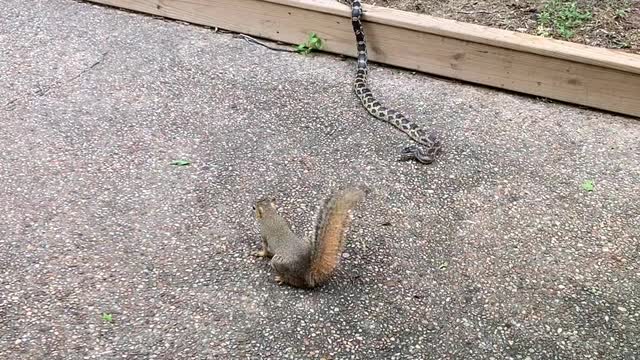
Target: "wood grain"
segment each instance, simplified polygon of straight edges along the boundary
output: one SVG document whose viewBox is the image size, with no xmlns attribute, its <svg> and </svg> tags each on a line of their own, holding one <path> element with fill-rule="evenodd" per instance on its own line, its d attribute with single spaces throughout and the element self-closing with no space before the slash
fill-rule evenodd
<svg viewBox="0 0 640 360">
<path fill-rule="evenodd" d="M 377 62 L 499 88 L 553 99 L 634 116 L 640 117 L 640 56 L 617 51 L 592 47 L 454 21 L 367 5 L 364 19 L 371 60 Z M 94 2 L 203 25 L 211 26 L 293 44 L 304 42 L 310 32 L 314 32 L 325 41 L 325 51 L 352 56 L 356 54 L 354 35 L 351 28 L 349 7 L 331 0 L 90 0 Z"/>
</svg>

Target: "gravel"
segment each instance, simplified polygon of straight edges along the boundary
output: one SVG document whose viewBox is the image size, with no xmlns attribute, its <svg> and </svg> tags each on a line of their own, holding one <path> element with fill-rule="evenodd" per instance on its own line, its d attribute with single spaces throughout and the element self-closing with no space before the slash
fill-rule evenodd
<svg viewBox="0 0 640 360">
<path fill-rule="evenodd" d="M 5 0 L 0 19 L 0 156 L 0 359 L 113 359 L 308 358 L 636 359 L 640 358 L 640 244 L 640 124 L 638 120 L 374 65 L 370 84 L 381 100 L 441 134 L 446 150 L 431 166 L 395 161 L 401 148 L 411 142 L 397 130 L 370 117 L 351 93 L 355 62 L 321 54 L 307 56 L 271 51 L 224 33 L 70 0 L 24 2 Z M 250 255 L 260 247 L 251 205 L 261 195 L 274 194 L 299 235 L 310 233 L 319 201 L 334 188 L 357 183 L 372 190 L 356 212 L 343 262 L 332 282 L 312 292 L 277 286 L 267 263 Z M 586 180 L 594 180 L 594 191 L 582 189 Z M 173 160 L 191 161 L 187 166 L 170 165 Z"/>
</svg>

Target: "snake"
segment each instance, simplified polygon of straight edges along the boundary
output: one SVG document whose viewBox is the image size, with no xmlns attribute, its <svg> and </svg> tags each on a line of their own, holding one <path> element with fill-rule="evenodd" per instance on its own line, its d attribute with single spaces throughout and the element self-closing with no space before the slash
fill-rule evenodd
<svg viewBox="0 0 640 360">
<path fill-rule="evenodd" d="M 363 9 L 360 0 L 351 0 L 352 14 L 352 25 L 357 44 L 357 55 L 356 77 L 353 85 L 354 91 L 363 106 L 369 114 L 378 119 L 391 124 L 404 133 L 417 143 L 404 147 L 401 151 L 399 161 L 416 160 L 421 163 L 428 164 L 432 163 L 437 155 L 441 152 L 442 146 L 440 141 L 436 135 L 420 127 L 397 110 L 391 109 L 385 106 L 378 100 L 374 96 L 367 84 L 368 74 L 368 61 L 366 41 L 365 35 L 362 24 Z"/>
</svg>

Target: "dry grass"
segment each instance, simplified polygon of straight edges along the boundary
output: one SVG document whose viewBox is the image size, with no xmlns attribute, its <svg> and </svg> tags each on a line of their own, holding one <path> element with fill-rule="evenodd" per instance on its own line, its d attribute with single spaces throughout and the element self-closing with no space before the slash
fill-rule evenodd
<svg viewBox="0 0 640 360">
<path fill-rule="evenodd" d="M 435 16 L 531 34 L 548 36 L 599 47 L 614 48 L 640 54 L 640 0 L 577 0 L 573 1 L 555 0 L 401 0 L 365 0 L 364 3 L 394 8 L 414 12 L 423 13 Z M 584 22 L 573 30 L 570 37 L 566 38 L 551 29 L 541 29 L 540 19 L 542 14 L 549 13 L 549 7 L 545 8 L 545 3 L 554 2 L 575 3 L 577 9 L 590 12 L 590 20 Z"/>
</svg>

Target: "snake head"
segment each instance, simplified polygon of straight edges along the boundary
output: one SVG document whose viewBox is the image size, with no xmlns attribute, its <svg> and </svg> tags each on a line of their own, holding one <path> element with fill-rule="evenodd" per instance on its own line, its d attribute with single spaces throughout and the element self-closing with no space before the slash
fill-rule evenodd
<svg viewBox="0 0 640 360">
<path fill-rule="evenodd" d="M 425 164 L 429 164 L 433 162 L 436 155 L 440 153 L 441 147 L 439 142 L 435 142 L 433 146 L 427 147 L 420 145 L 415 144 L 406 147 L 402 149 L 400 153 L 400 157 L 397 161 L 404 161 L 415 160 L 421 163 Z"/>
</svg>

